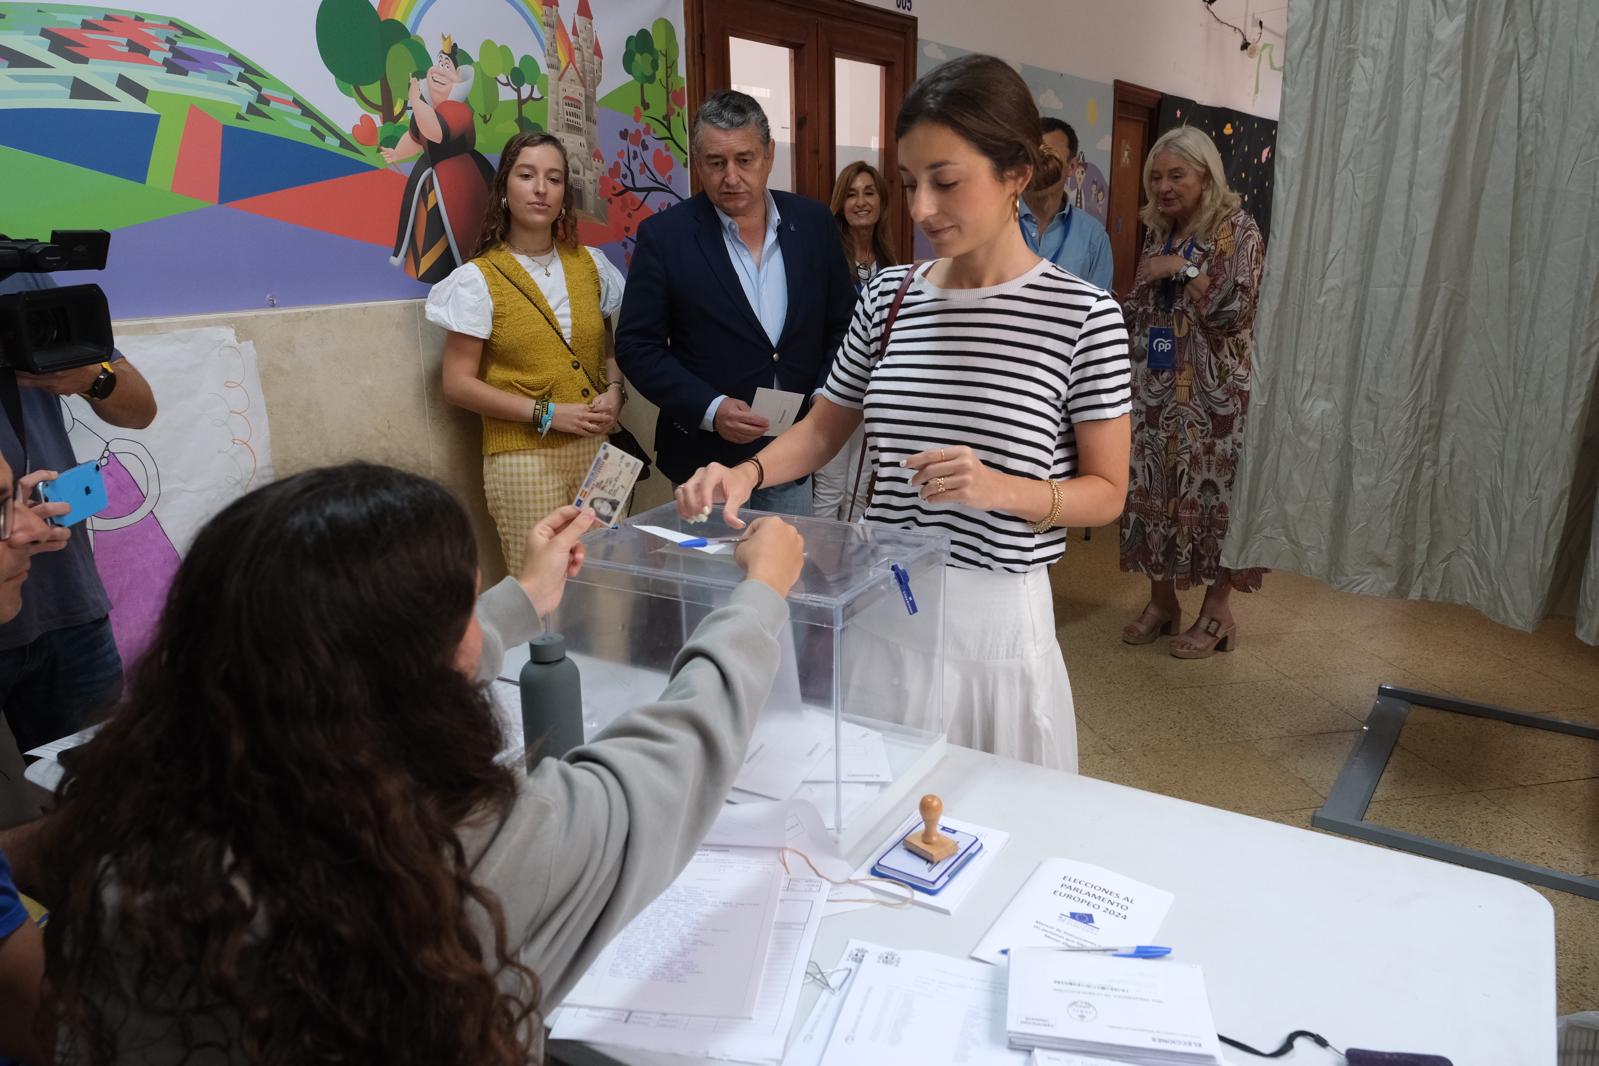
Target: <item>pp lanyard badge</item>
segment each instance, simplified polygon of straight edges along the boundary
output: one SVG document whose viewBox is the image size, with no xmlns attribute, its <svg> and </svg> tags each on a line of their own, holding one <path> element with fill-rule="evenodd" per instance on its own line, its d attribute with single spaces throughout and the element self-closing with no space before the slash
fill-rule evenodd
<svg viewBox="0 0 1599 1066">
<path fill-rule="evenodd" d="M 1156 326 L 1149 329 L 1146 363 L 1148 370 L 1173 370 L 1175 366 L 1175 333 L 1173 328 Z"/>
</svg>

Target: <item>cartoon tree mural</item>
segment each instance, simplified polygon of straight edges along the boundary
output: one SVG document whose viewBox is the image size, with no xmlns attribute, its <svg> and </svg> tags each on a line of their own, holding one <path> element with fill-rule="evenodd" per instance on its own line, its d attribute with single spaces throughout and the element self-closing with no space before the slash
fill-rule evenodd
<svg viewBox="0 0 1599 1066">
<path fill-rule="evenodd" d="M 660 56 L 650 31 L 641 29 L 626 40 L 623 59 L 623 68 L 639 85 L 639 108 L 648 109 L 649 103 L 645 95 L 645 88 L 657 81 Z"/>
<path fill-rule="evenodd" d="M 645 128 L 623 129 L 618 134 L 623 146 L 616 151 L 611 167 L 599 177 L 599 192 L 610 204 L 610 222 L 604 234 L 597 231 L 592 236 L 605 242 L 621 241 L 625 257 L 630 260 L 639 223 L 653 214 L 683 200 L 683 195 L 674 188 L 669 180 L 678 163 L 674 155 Z M 634 121 L 643 121 L 643 109 L 634 109 Z"/>
<path fill-rule="evenodd" d="M 539 81 L 542 75 L 542 69 L 537 59 L 526 53 L 518 59 L 513 58 L 514 54 L 509 47 L 486 39 L 480 50 L 478 62 L 479 80 L 484 80 L 480 75 L 488 75 L 498 85 L 510 89 L 516 105 L 516 125 L 519 130 L 528 131 L 538 130 L 539 126 L 524 114 L 528 103 L 539 99 Z M 493 111 L 478 110 L 484 122 L 490 121 Z"/>
<path fill-rule="evenodd" d="M 672 120 L 684 105 L 686 94 L 686 84 L 679 70 L 680 52 L 675 26 L 669 19 L 661 18 L 652 23 L 651 34 L 659 58 L 657 79 L 665 102 L 665 117 L 667 121 L 667 137 L 671 139 Z"/>
<path fill-rule="evenodd" d="M 391 146 L 403 132 L 402 122 L 410 77 L 423 75 L 432 62 L 426 47 L 398 20 L 381 18 L 367 0 L 322 0 L 317 12 L 315 32 L 319 55 L 341 90 L 383 125 L 380 142 Z M 360 142 L 370 144 L 370 124 L 358 124 L 354 131 Z"/>
<path fill-rule="evenodd" d="M 644 123 L 653 135 L 670 145 L 679 160 L 685 162 L 687 134 L 683 111 L 686 100 L 686 84 L 679 70 L 681 51 L 674 26 L 667 18 L 655 20 L 649 29 L 642 28 L 626 40 L 623 62 L 624 69 L 639 85 L 639 100 L 637 120 Z"/>
<path fill-rule="evenodd" d="M 501 46 L 490 40 L 485 40 L 480 48 L 476 65 L 477 73 L 470 91 L 468 100 L 480 122 L 486 124 L 492 121 L 500 102 L 498 78 L 501 72 L 498 68 Z"/>
</svg>

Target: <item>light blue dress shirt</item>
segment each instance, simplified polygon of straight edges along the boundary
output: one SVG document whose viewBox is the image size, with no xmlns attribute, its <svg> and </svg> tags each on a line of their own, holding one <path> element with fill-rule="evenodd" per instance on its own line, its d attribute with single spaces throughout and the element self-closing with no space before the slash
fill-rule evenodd
<svg viewBox="0 0 1599 1066">
<path fill-rule="evenodd" d="M 714 208 L 721 223 L 724 242 L 746 298 L 775 349 L 784 328 L 788 306 L 786 273 L 778 234 L 781 218 L 774 198 L 768 189 L 766 196 L 767 227 L 759 263 L 741 238 L 738 222 L 718 208 Z M 714 432 L 714 417 L 725 396 L 718 396 L 708 407 L 701 424 L 702 430 Z"/>
<path fill-rule="evenodd" d="M 1104 227 L 1089 213 L 1066 204 L 1050 223 L 1043 234 L 1039 235 L 1037 217 L 1024 198 L 1020 203 L 1019 224 L 1029 247 L 1037 254 L 1079 278 L 1109 292 L 1113 281 L 1114 265 L 1109 239 Z"/>
</svg>

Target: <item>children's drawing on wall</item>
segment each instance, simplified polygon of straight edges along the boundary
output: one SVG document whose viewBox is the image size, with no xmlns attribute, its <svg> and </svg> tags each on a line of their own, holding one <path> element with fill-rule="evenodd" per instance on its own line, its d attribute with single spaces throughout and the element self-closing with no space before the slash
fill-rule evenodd
<svg viewBox="0 0 1599 1066">
<path fill-rule="evenodd" d="M 0 232 L 44 236 L 53 228 L 104 228 L 116 232 L 112 262 L 95 280 L 106 289 L 114 318 L 418 297 L 472 250 L 481 225 L 491 165 L 508 138 L 522 130 L 549 130 L 568 148 L 579 205 L 580 237 L 625 266 L 639 222 L 689 194 L 681 6 L 673 0 L 574 0 L 501 0 L 279 0 L 265 19 L 259 5 L 190 0 L 152 0 L 149 12 L 66 4 L 0 3 L 0 173 L 23 194 L 0 200 Z"/>
<path fill-rule="evenodd" d="M 1206 132 L 1215 144 L 1225 167 L 1230 187 L 1241 196 L 1244 207 L 1256 221 L 1264 238 L 1270 239 L 1275 162 L 1274 152 L 1278 126 L 1276 121 L 1230 109 L 1202 105 L 1191 99 L 1168 95 L 1163 98 L 1158 118 L 1158 133 L 1180 125 L 1191 125 Z"/>
<path fill-rule="evenodd" d="M 108 426 L 95 416 L 85 400 L 73 396 L 61 402 L 77 459 L 96 462 L 106 483 L 108 506 L 79 529 L 93 541 L 96 565 L 112 604 L 110 620 L 123 661 L 131 662 L 147 647 L 181 556 L 204 522 L 238 496 L 271 478 L 270 435 L 252 346 L 238 342 L 231 329 L 210 328 L 119 339 L 119 348 L 141 368 L 157 397 L 159 412 L 153 424 L 141 432 Z"/>
</svg>

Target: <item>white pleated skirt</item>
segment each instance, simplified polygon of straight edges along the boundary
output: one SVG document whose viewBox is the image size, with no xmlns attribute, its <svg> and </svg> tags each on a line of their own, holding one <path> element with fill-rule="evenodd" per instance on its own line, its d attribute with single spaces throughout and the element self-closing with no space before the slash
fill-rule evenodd
<svg viewBox="0 0 1599 1066">
<path fill-rule="evenodd" d="M 933 656 L 918 627 L 908 624 L 895 596 L 885 608 L 859 620 L 847 683 L 855 708 L 876 708 L 873 713 L 918 731 L 937 731 L 940 723 L 950 743 L 1069 772 L 1078 771 L 1078 750 L 1073 695 L 1054 624 L 1053 601 L 1047 571 L 1041 568 L 1022 574 L 947 567 L 944 572 L 942 677 L 933 667 Z"/>
<path fill-rule="evenodd" d="M 1067 671 L 1055 627 L 1052 594 L 1047 570 L 1040 568 L 1021 574 L 949 567 L 946 572 L 945 609 L 945 720 L 949 742 L 1051 768 L 1077 772 L 1078 754 L 1074 704 Z"/>
</svg>

